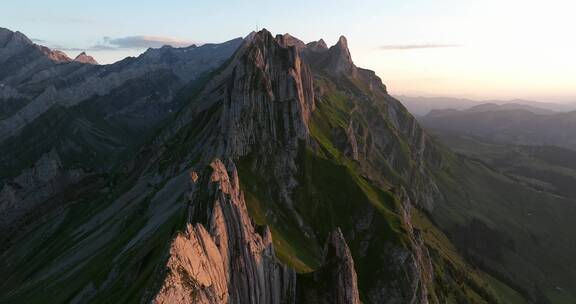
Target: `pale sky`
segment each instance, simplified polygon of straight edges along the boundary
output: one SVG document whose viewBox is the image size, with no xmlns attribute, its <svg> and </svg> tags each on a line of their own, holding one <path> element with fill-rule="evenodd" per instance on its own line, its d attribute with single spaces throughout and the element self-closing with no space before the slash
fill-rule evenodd
<svg viewBox="0 0 576 304">
<path fill-rule="evenodd" d="M 340 35 L 345 35 L 348 39 L 353 58 L 358 66 L 375 70 L 384 81 L 392 94 L 462 97 L 480 99 L 506 99 L 521 98 L 541 101 L 576 102 L 576 0 L 549 0 L 545 1 L 525 0 L 343 0 L 321 1 L 308 0 L 274 1 L 256 0 L 216 1 L 180 0 L 165 1 L 133 0 L 68 1 L 4 0 L 0 12 L 0 26 L 22 32 L 40 44 L 65 51 L 73 57 L 83 49 L 102 63 L 111 63 L 125 57 L 139 55 L 146 47 L 167 44 L 181 46 L 196 42 L 220 42 L 246 35 L 257 27 L 265 27 L 273 33 L 290 33 L 306 42 L 324 38 L 328 44 L 334 44 Z"/>
</svg>

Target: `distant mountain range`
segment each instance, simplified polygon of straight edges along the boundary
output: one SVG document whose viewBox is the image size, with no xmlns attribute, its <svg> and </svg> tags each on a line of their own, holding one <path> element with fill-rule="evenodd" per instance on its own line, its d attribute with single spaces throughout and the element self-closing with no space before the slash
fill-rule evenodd
<svg viewBox="0 0 576 304">
<path fill-rule="evenodd" d="M 497 105 L 493 104 L 484 104 L 463 110 L 433 110 L 427 115 L 420 118 L 421 123 L 442 142 L 456 152 L 481 161 L 534 188 L 572 198 L 576 198 L 576 193 L 573 186 L 576 182 L 576 146 L 574 129 L 576 125 L 576 112 L 560 113 L 524 105 L 512 104 Z"/>
<path fill-rule="evenodd" d="M 463 110 L 433 110 L 428 114 L 419 118 L 420 123 L 426 128 L 433 130 L 453 131 L 470 136 L 476 137 L 484 141 L 496 143 L 508 143 L 522 145 L 551 145 L 573 149 L 576 149 L 576 111 L 559 113 L 526 105 L 510 104 L 501 105 L 489 104 L 484 104 Z"/>
<path fill-rule="evenodd" d="M 481 161 L 494 168 L 536 189 L 575 199 L 576 195 L 576 190 L 573 186 L 576 182 L 576 151 L 555 146 L 545 145 L 538 145 L 528 146 L 509 143 L 497 143 L 484 141 L 480 138 L 469 136 L 454 130 L 450 131 L 445 130 L 431 129 L 430 131 L 443 143 L 450 147 L 453 151 Z"/>
<path fill-rule="evenodd" d="M 59 52 L 34 44 L 21 33 L 0 28 L 0 286 L 0 303 L 161 303 L 260 304 L 327 303 L 346 304 L 373 303 L 574 303 L 576 299 L 576 246 L 567 240 L 576 240 L 576 202 L 569 187 L 538 187 L 526 181 L 530 174 L 511 174 L 485 160 L 453 152 L 427 132 L 397 99 L 391 96 L 375 72 L 355 66 L 345 36 L 330 48 L 322 39 L 306 43 L 288 34 L 274 36 L 265 29 L 224 43 L 181 48 L 161 47 L 110 65 L 98 65 L 86 53 L 73 60 Z M 572 115 L 518 105 L 488 105 L 472 109 L 430 113 L 429 118 L 495 116 L 494 126 L 511 127 L 498 121 L 500 116 L 535 122 Z M 557 172 L 564 166 L 573 167 L 569 153 L 547 150 L 537 155 Z M 552 184 L 551 178 L 540 178 L 538 184 Z"/>
<path fill-rule="evenodd" d="M 195 85 L 230 57 L 243 41 L 241 37 L 219 45 L 207 44 L 200 47 L 151 49 L 136 58 L 128 58 L 111 65 L 96 65 L 93 58 L 82 52 L 74 61 L 56 51 L 34 44 L 21 33 L 0 29 L 0 110 L 0 162 L 0 178 L 13 177 L 32 162 L 39 160 L 44 155 L 56 155 L 70 168 L 81 167 L 83 171 L 114 165 L 121 154 L 146 138 L 167 117 L 177 111 L 195 89 Z M 43 122 L 50 122 L 50 128 L 42 128 Z"/>
<path fill-rule="evenodd" d="M 441 97 L 416 97 L 399 95 L 401 96 L 395 96 L 414 116 L 422 116 L 426 115 L 433 110 L 440 110 L 449 109 L 462 110 L 481 105 L 490 104 L 505 106 L 512 108 L 523 106 L 535 109 L 539 109 L 557 112 L 566 112 L 576 110 L 576 102 L 563 104 L 559 103 L 553 103 L 533 101 L 517 99 L 513 100 L 492 100 L 480 101 L 468 99 Z"/>
</svg>

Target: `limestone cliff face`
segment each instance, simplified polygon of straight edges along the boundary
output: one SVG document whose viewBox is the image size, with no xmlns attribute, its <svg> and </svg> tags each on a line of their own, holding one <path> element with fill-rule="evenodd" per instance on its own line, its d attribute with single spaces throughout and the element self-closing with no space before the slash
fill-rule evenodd
<svg viewBox="0 0 576 304">
<path fill-rule="evenodd" d="M 276 39 L 268 32 L 264 30 L 251 36 L 237 52 L 234 57 L 213 80 L 208 83 L 200 95 L 196 104 L 192 104 L 180 117 L 180 126 L 206 117 L 206 112 L 210 109 L 218 109 L 217 114 L 202 131 L 201 137 L 210 140 L 207 146 L 202 146 L 201 154 L 218 155 L 235 158 L 245 156 L 252 152 L 267 153 L 281 149 L 285 151 L 294 151 L 299 140 L 307 139 L 309 132 L 307 123 L 314 108 L 314 93 L 311 73 L 307 65 L 302 62 L 298 49 L 281 44 L 280 38 Z"/>
<path fill-rule="evenodd" d="M 171 244 L 167 266 L 168 272 L 160 290 L 152 302 L 160 304 L 209 303 L 228 303 L 228 289 L 227 274 L 224 269 L 224 263 L 218 248 L 211 237 L 202 224 L 192 225 L 188 224 L 185 232 L 179 233 Z"/>
<path fill-rule="evenodd" d="M 351 55 L 348 47 L 348 43 L 346 37 L 341 36 L 336 44 L 328 50 L 329 54 L 329 61 L 328 68 L 333 71 L 339 73 L 344 73 L 352 77 L 356 76 L 357 70 L 356 66 L 353 63 Z"/>
<path fill-rule="evenodd" d="M 442 160 L 436 146 L 414 118 L 399 101 L 389 95 L 386 87 L 378 76 L 373 71 L 357 67 L 352 59 L 346 38 L 342 36 L 335 45 L 329 48 L 318 47 L 319 42 L 310 44 L 302 50 L 304 61 L 310 65 L 315 77 L 331 79 L 332 87 L 316 82 L 315 88 L 317 104 L 326 103 L 335 89 L 340 91 L 350 113 L 340 118 L 346 126 L 344 130 L 334 130 L 333 135 L 340 148 L 349 157 L 359 162 L 364 174 L 377 181 L 385 181 L 394 184 L 405 182 L 412 184 L 408 190 L 414 204 L 430 209 L 434 208 L 434 201 L 440 196 L 437 187 L 426 171 L 430 167 L 441 167 Z M 391 169 L 399 177 L 396 181 L 389 175 Z M 338 105 L 328 104 L 324 107 L 334 107 Z"/>
<path fill-rule="evenodd" d="M 292 189 L 297 186 L 294 176 L 299 173 L 295 160 L 301 143 L 309 141 L 310 132 L 308 123 L 315 108 L 313 77 L 309 67 L 303 60 L 298 49 L 290 44 L 295 41 L 288 39 L 289 43 L 281 36 L 273 37 L 268 31 L 264 30 L 250 36 L 229 62 L 204 88 L 195 102 L 190 104 L 179 116 L 176 123 L 177 128 L 165 131 L 156 144 L 166 150 L 158 157 L 163 158 L 172 157 L 171 150 L 179 147 L 164 145 L 177 134 L 191 134 L 186 138 L 194 143 L 184 158 L 174 163 L 172 169 L 177 170 L 199 157 L 202 163 L 208 163 L 213 157 L 238 159 L 246 157 L 256 158 L 255 169 L 268 176 L 277 183 L 279 198 L 288 209 L 292 204 Z"/>
<path fill-rule="evenodd" d="M 405 281 L 409 284 L 401 289 L 404 293 L 399 303 L 408 303 L 412 304 L 439 303 L 433 291 L 434 287 L 434 271 L 431 258 L 426 245 L 419 231 L 413 228 L 411 215 L 413 206 L 405 190 L 401 189 L 399 196 L 401 203 L 400 210 L 403 227 L 406 229 L 408 238 L 407 251 L 399 254 L 397 260 L 392 260 L 396 265 L 404 268 L 406 276 L 410 279 Z M 391 294 L 402 294 L 398 292 L 391 292 Z"/>
<path fill-rule="evenodd" d="M 413 159 L 421 159 L 426 137 L 395 100 L 389 100 L 385 87 L 373 72 L 356 68 L 351 59 L 345 37 L 330 49 L 322 47 L 322 42 L 312 44 L 313 50 L 309 50 L 293 37 L 284 35 L 274 37 L 265 30 L 251 36 L 199 95 L 198 99 L 183 111 L 178 118 L 175 129 L 165 131 L 156 144 L 165 149 L 159 159 L 172 159 L 171 149 L 182 148 L 176 145 L 171 146 L 169 139 L 182 134 L 177 143 L 186 140 L 195 144 L 187 146 L 187 155 L 172 164 L 170 170 L 179 170 L 188 163 L 200 160 L 200 165 L 213 157 L 238 160 L 249 156 L 252 174 L 264 176 L 273 191 L 270 196 L 279 210 L 296 221 L 300 233 L 310 236 L 319 237 L 313 222 L 308 224 L 296 206 L 295 191 L 304 181 L 300 177 L 302 167 L 296 161 L 300 148 L 315 149 L 317 144 L 312 137 L 310 124 L 318 103 L 326 99 L 329 92 L 315 82 L 315 77 L 325 77 L 339 85 L 336 90 L 342 91 L 355 105 L 351 112 L 352 116 L 342 134 L 334 134 L 335 139 L 341 136 L 348 146 L 341 149 L 345 155 L 359 164 L 364 174 L 377 182 L 384 181 L 390 182 L 388 172 L 382 172 L 386 165 L 398 170 L 406 181 L 420 181 L 420 166 L 414 164 Z M 339 263 L 329 262 L 314 280 L 303 278 L 303 286 L 316 286 L 305 291 L 307 297 L 319 297 L 322 291 L 317 282 L 319 276 L 344 271 L 345 275 L 334 280 L 325 280 L 324 292 L 327 296 L 341 289 L 351 293 L 337 295 L 332 299 L 341 303 L 355 303 L 358 292 L 352 254 L 361 259 L 373 258 L 380 267 L 385 267 L 394 277 L 378 277 L 364 287 L 368 300 L 375 303 L 427 303 L 431 272 L 425 247 L 418 239 L 415 232 L 408 231 L 410 242 L 405 246 L 387 243 L 375 259 L 365 244 L 356 247 L 354 253 L 342 249 L 346 244 L 342 238 L 329 244 L 339 244 L 341 256 Z M 341 232 L 356 242 L 387 242 L 378 227 L 381 223 L 380 215 L 372 206 L 359 207 L 353 227 Z M 213 208 L 192 205 L 194 218 L 190 223 L 212 223 Z M 366 84 L 369 91 L 348 90 L 350 80 Z M 215 234 L 230 241 L 230 233 L 225 229 L 206 228 L 209 232 L 222 231 Z M 406 145 L 400 133 L 410 134 L 408 150 L 403 149 Z M 226 261 L 229 252 L 225 250 L 220 253 Z"/>
<path fill-rule="evenodd" d="M 359 292 L 353 258 L 340 229 L 330 234 L 325 245 L 323 266 L 313 273 L 297 277 L 294 271 L 277 260 L 274 252 L 270 230 L 266 227 L 256 227 L 248 215 L 243 195 L 239 188 L 239 180 L 233 163 L 229 162 L 228 168 L 218 159 L 209 164 L 211 168 L 200 174 L 192 172 L 190 176 L 192 187 L 190 197 L 189 216 L 185 231 L 178 233 L 171 244 L 164 279 L 152 302 L 160 304 L 177 303 L 268 303 L 276 304 L 309 303 L 360 304 Z"/>
<path fill-rule="evenodd" d="M 325 246 L 325 259 L 323 269 L 328 272 L 327 278 L 332 281 L 331 286 L 333 288 L 330 293 L 332 294 L 332 300 L 328 303 L 355 304 L 360 303 L 356 272 L 354 266 L 354 262 L 352 256 L 340 229 L 339 229 L 329 235 L 328 239 Z"/>
<path fill-rule="evenodd" d="M 340 229 L 338 229 L 329 235 L 324 248 L 324 264 L 320 269 L 310 274 L 300 276 L 298 282 L 298 298 L 302 303 L 335 304 L 360 304 L 357 277 L 352 256 Z"/>
<path fill-rule="evenodd" d="M 152 303 L 294 303 L 295 293 L 295 272 L 277 261 L 274 253 L 270 231 L 265 227 L 260 234 L 248 215 L 242 192 L 240 191 L 238 177 L 234 165 L 230 162 L 228 171 L 220 160 L 212 162 L 209 169 L 199 177 L 196 173 L 192 174 L 192 189 L 190 201 L 189 223 L 186 232 L 178 235 L 172 243 L 167 266 L 167 277 Z"/>
</svg>

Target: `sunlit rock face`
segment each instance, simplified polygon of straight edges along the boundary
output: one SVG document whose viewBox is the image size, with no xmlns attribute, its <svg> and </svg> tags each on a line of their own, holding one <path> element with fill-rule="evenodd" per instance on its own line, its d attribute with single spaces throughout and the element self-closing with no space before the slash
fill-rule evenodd
<svg viewBox="0 0 576 304">
<path fill-rule="evenodd" d="M 97 65 L 98 63 L 93 57 L 88 55 L 84 52 L 82 52 L 76 57 L 75 57 L 74 61 L 82 63 Z"/>
<path fill-rule="evenodd" d="M 167 274 L 161 289 L 152 303 L 294 303 L 296 277 L 294 272 L 277 261 L 274 253 L 270 231 L 265 226 L 259 234 L 248 215 L 243 195 L 240 189 L 237 172 L 232 163 L 226 168 L 220 160 L 215 160 L 205 172 L 201 174 L 198 180 L 192 182 L 189 219 L 194 225 L 188 224 L 185 232 L 178 234 L 171 246 L 167 266 Z"/>
</svg>

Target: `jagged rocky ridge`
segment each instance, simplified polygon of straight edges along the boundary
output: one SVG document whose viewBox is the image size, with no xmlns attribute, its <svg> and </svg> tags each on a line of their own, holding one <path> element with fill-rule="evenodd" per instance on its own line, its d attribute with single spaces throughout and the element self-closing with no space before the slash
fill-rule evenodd
<svg viewBox="0 0 576 304">
<path fill-rule="evenodd" d="M 364 297 L 369 302 L 400 303 L 424 303 L 439 301 L 434 289 L 431 261 L 423 242 L 410 226 L 410 195 L 405 195 L 397 200 L 390 196 L 392 210 L 403 210 L 404 214 L 386 219 L 381 210 L 382 198 L 373 199 L 365 196 L 366 192 L 375 191 L 379 186 L 386 187 L 401 180 L 384 182 L 384 177 L 376 171 L 383 167 L 402 168 L 402 182 L 413 182 L 415 193 L 423 193 L 415 187 L 420 183 L 423 190 L 430 182 L 422 171 L 423 158 L 435 153 L 426 150 L 427 140 L 423 132 L 397 101 L 389 98 L 384 87 L 373 72 L 356 68 L 352 62 L 345 38 L 341 38 L 337 45 L 329 49 L 313 47 L 308 51 L 305 45 L 289 35 L 273 37 L 265 30 L 254 35 L 236 53 L 232 60 L 208 83 L 195 102 L 181 112 L 176 121 L 177 128 L 167 130 L 154 144 L 161 146 L 157 165 L 146 170 L 166 172 L 179 172 L 189 163 L 207 163 L 211 157 L 230 158 L 241 164 L 239 174 L 252 180 L 245 186 L 252 199 L 249 203 L 254 208 L 262 208 L 265 215 L 260 223 L 270 225 L 275 236 L 285 240 L 294 232 L 301 245 L 314 248 L 303 254 L 292 257 L 299 262 L 281 260 L 293 266 L 303 264 L 305 269 L 317 267 L 323 263 L 321 242 L 329 237 L 330 232 L 341 226 L 346 239 L 355 244 L 352 256 L 363 261 L 359 268 Z M 344 93 L 363 102 L 386 108 L 387 117 L 373 117 L 370 123 L 383 126 L 379 130 L 386 141 L 368 139 L 361 142 L 363 153 L 353 153 L 356 142 L 354 133 L 359 131 L 364 138 L 374 136 L 368 129 L 361 129 L 365 121 L 357 122 L 351 118 L 347 134 L 331 133 L 334 129 L 320 130 L 313 118 L 318 102 L 326 104 L 327 90 L 335 89 L 322 85 L 351 85 L 347 81 L 368 83 L 369 95 L 356 96 L 352 88 Z M 307 204 L 336 204 L 329 209 L 347 215 L 342 218 L 332 218 L 302 209 L 308 200 L 316 200 L 313 193 L 319 191 L 328 196 L 327 189 L 304 188 L 308 178 L 316 179 L 321 177 L 302 177 L 312 174 L 306 163 L 339 156 L 325 155 L 324 149 L 342 149 L 342 155 L 358 162 L 350 167 L 355 173 L 339 172 L 344 179 L 353 178 L 348 182 L 363 184 L 345 190 L 358 192 L 360 201 L 358 206 L 337 206 L 337 202 L 313 201 Z M 411 137 L 409 143 L 400 142 L 397 134 L 403 126 L 403 132 Z M 363 189 L 364 182 L 373 183 L 364 176 L 379 176 L 381 180 Z M 342 140 L 340 148 L 330 147 L 331 143 L 322 142 L 324 135 L 336 143 Z M 383 271 L 377 265 L 385 265 L 391 261 L 394 266 Z M 385 98 L 390 104 L 374 101 L 374 96 Z M 397 161 L 395 157 L 410 158 L 405 164 Z M 252 176 L 266 176 L 266 181 L 253 180 Z M 395 236 L 389 237 L 379 232 L 387 229 Z M 406 150 L 397 149 L 396 145 L 409 145 Z M 380 152 L 373 158 L 370 149 Z M 358 129 L 353 131 L 350 126 L 358 123 Z M 368 279 L 385 275 L 387 279 Z M 393 128 L 388 124 L 388 120 L 394 120 Z M 375 158 L 386 152 L 382 159 Z M 436 191 L 432 183 L 430 192 Z M 329 134 L 312 134 L 325 131 Z"/>
<path fill-rule="evenodd" d="M 259 166 L 274 166 L 268 174 L 272 178 L 283 181 L 293 175 L 297 169 L 294 161 L 300 140 L 309 140 L 307 124 L 314 106 L 314 97 L 311 74 L 307 66 L 303 64 L 297 49 L 284 46 L 266 32 L 255 34 L 250 42 L 238 51 L 228 67 L 224 68 L 221 74 L 216 76 L 214 81 L 207 84 L 207 88 L 199 97 L 197 103 L 183 114 L 181 124 L 185 125 L 187 120 L 195 123 L 194 115 L 206 115 L 205 110 L 216 106 L 221 107 L 219 116 L 214 117 L 204 128 L 208 133 L 199 135 L 197 142 L 204 143 L 197 154 L 205 155 L 238 158 L 254 153 L 264 156 Z M 338 303 L 358 303 L 358 291 L 356 287 L 356 276 L 346 244 L 341 237 L 328 242 L 333 246 L 346 251 L 348 259 L 342 262 L 347 272 L 341 274 L 346 278 L 328 285 L 328 290 L 345 290 L 344 294 L 333 298 Z M 293 301 L 290 297 L 273 295 L 265 303 L 278 302 L 289 303 Z M 290 205 L 288 194 L 292 191 L 287 184 L 281 191 L 285 193 L 286 205 Z M 261 302 L 246 296 L 232 303 Z M 229 271 L 232 276 L 243 271 Z M 337 264 L 341 262 L 331 260 L 330 264 Z M 247 277 L 249 281 L 254 280 L 251 275 Z M 345 253 L 337 252 L 338 258 Z M 249 291 L 255 287 L 245 286 Z M 214 129 L 218 130 L 217 134 L 211 133 Z M 241 263 L 248 266 L 252 263 Z M 292 173 L 286 172 L 287 167 Z M 250 226 L 246 224 L 240 227 Z"/>
<path fill-rule="evenodd" d="M 159 292 L 154 297 L 152 303 L 294 303 L 295 272 L 277 261 L 273 250 L 271 233 L 265 226 L 261 232 L 257 232 L 248 214 L 239 183 L 236 170 L 231 163 L 228 170 L 219 159 L 210 164 L 210 169 L 200 174 L 192 171 L 191 176 L 192 186 L 188 219 L 194 226 L 187 224 L 186 232 L 179 234 L 174 240 L 169 251 L 168 274 Z"/>
<path fill-rule="evenodd" d="M 326 242 L 324 249 L 324 264 L 319 270 L 307 275 L 301 276 L 298 286 L 298 298 L 305 303 L 359 304 L 360 300 L 357 283 L 357 279 L 352 256 L 341 231 L 338 229 L 330 234 Z"/>
<path fill-rule="evenodd" d="M 34 43 L 21 33 L 0 28 L 0 186 L 0 209 L 7 210 L 4 214 L 0 214 L 0 231 L 14 225 L 41 200 L 60 191 L 63 187 L 77 181 L 88 172 L 104 172 L 120 162 L 150 136 L 170 116 L 177 111 L 209 74 L 230 57 L 242 42 L 241 38 L 220 44 L 209 44 L 199 47 L 150 49 L 137 58 L 129 58 L 111 65 L 98 65 L 92 57 L 82 53 L 74 60 L 62 59 L 54 54 L 61 54 Z M 41 185 L 34 184 L 33 178 L 23 179 L 31 170 L 45 176 L 53 176 L 52 180 L 43 180 Z M 38 166 L 49 156 L 57 166 L 50 167 L 51 172 L 43 172 L 46 167 Z M 51 188 L 45 185 L 58 185 Z"/>
<path fill-rule="evenodd" d="M 2 239 L 0 272 L 9 274 L 0 281 L 1 301 L 41 302 L 48 297 L 54 302 L 93 303 L 125 302 L 284 303 L 360 303 L 396 303 L 499 302 L 475 271 L 459 258 L 441 232 L 431 224 L 422 231 L 417 221 L 427 221 L 420 209 L 435 209 L 440 193 L 428 166 L 443 167 L 445 158 L 399 102 L 391 98 L 375 73 L 354 66 L 344 36 L 330 49 L 321 41 L 306 44 L 289 35 L 273 36 L 265 30 L 248 36 L 234 54 L 207 78 L 197 90 L 188 93 L 182 109 L 120 169 L 90 172 L 72 185 L 54 193 L 25 218 L 18 230 Z M 125 61 L 123 66 L 175 57 L 171 48 L 152 50 L 135 61 Z"/>
</svg>

